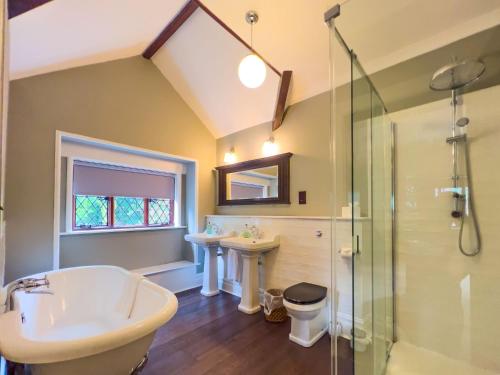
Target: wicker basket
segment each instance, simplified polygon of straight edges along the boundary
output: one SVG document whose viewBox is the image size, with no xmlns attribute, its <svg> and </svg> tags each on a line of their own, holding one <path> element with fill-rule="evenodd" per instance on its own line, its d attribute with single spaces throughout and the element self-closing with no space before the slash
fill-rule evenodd
<svg viewBox="0 0 500 375">
<path fill-rule="evenodd" d="M 270 289 L 265 292 L 264 297 L 264 311 L 266 320 L 270 322 L 276 323 L 280 323 L 285 321 L 288 317 L 286 308 L 283 305 L 283 291 L 279 289 Z"/>
</svg>

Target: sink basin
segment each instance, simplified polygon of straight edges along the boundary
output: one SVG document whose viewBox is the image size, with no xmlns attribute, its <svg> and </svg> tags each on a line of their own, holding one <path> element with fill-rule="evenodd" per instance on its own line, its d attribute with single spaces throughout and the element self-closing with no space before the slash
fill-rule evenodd
<svg viewBox="0 0 500 375">
<path fill-rule="evenodd" d="M 230 237 L 234 235 L 235 234 L 229 233 L 231 234 L 208 234 L 204 232 L 202 233 L 198 233 L 188 234 L 184 236 L 185 240 L 199 245 L 208 245 L 217 243 L 222 239 Z"/>
<path fill-rule="evenodd" d="M 266 238 L 257 239 L 253 238 L 235 237 L 224 238 L 219 241 L 221 246 L 237 250 L 241 250 L 251 252 L 259 252 L 271 250 L 279 246 L 279 236 L 275 235 L 277 236 Z"/>
</svg>

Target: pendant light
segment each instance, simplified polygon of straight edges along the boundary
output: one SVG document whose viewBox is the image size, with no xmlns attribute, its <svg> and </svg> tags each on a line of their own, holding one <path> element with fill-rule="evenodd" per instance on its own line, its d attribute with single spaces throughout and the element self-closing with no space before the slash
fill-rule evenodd
<svg viewBox="0 0 500 375">
<path fill-rule="evenodd" d="M 266 77 L 266 65 L 262 59 L 253 52 L 242 59 L 239 65 L 238 71 L 239 79 L 243 85 L 249 88 L 256 88 L 262 85 Z M 251 41 L 250 45 L 253 51 L 253 26 L 258 20 L 258 14 L 254 11 L 247 11 L 245 19 L 251 26 Z"/>
</svg>

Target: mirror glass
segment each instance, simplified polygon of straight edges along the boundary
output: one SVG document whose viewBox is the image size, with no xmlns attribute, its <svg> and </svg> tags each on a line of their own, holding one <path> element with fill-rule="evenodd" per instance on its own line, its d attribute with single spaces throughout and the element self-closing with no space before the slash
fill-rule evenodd
<svg viewBox="0 0 500 375">
<path fill-rule="evenodd" d="M 226 191 L 227 195 L 226 199 L 231 200 L 251 199 L 270 198 L 278 198 L 278 165 L 267 167 L 245 170 L 227 174 L 227 189 Z"/>
</svg>

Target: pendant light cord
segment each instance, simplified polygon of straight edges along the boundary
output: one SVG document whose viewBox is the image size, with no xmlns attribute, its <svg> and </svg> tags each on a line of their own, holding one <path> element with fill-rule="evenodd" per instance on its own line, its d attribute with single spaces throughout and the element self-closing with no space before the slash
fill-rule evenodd
<svg viewBox="0 0 500 375">
<path fill-rule="evenodd" d="M 253 29 L 254 21 L 252 21 L 251 24 L 251 41 L 250 46 L 253 51 Z"/>
</svg>

